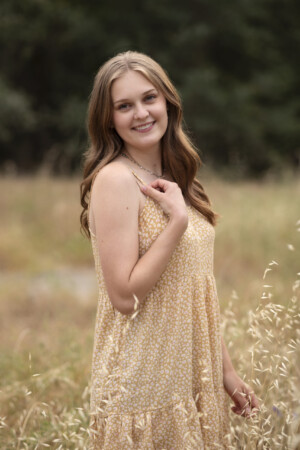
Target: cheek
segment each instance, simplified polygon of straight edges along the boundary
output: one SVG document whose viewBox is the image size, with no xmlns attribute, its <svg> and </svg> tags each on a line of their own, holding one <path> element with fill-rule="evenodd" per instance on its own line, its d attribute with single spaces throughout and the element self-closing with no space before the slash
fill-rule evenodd
<svg viewBox="0 0 300 450">
<path fill-rule="evenodd" d="M 168 117 L 167 112 L 166 104 L 165 103 L 161 103 L 157 105 L 156 109 L 156 113 L 159 117 L 163 118 L 167 118 Z"/>
<path fill-rule="evenodd" d="M 128 123 L 128 119 L 126 116 L 126 115 L 116 112 L 113 116 L 113 122 L 116 129 L 121 129 L 125 127 Z"/>
<path fill-rule="evenodd" d="M 159 116 L 166 126 L 167 126 L 168 122 L 168 113 L 165 105 L 162 105 L 159 110 L 158 112 Z"/>
</svg>

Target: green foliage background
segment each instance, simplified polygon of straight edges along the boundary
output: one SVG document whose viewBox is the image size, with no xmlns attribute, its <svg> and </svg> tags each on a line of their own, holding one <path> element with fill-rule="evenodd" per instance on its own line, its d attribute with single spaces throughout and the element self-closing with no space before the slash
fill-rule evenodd
<svg viewBox="0 0 300 450">
<path fill-rule="evenodd" d="M 299 66 L 300 30 L 298 20 L 300 9 L 300 3 L 295 0 L 192 0 L 128 1 L 114 0 L 1 0 L 0 12 L 0 165 L 7 168 L 13 164 L 20 171 L 33 171 L 45 164 L 55 173 L 72 172 L 80 170 L 81 157 L 87 142 L 85 119 L 88 100 L 95 73 L 104 61 L 118 52 L 132 49 L 145 52 L 161 63 L 175 83 L 183 99 L 184 111 L 187 129 L 198 146 L 203 160 L 216 168 L 233 167 L 241 174 L 254 175 L 264 174 L 268 169 L 289 165 L 299 168 L 300 106 Z"/>
</svg>

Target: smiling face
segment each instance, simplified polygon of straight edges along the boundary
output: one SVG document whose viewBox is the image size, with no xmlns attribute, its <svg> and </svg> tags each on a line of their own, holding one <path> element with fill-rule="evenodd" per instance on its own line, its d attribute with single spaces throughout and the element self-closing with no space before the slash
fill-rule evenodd
<svg viewBox="0 0 300 450">
<path fill-rule="evenodd" d="M 122 139 L 127 150 L 131 148 L 138 149 L 145 149 L 158 148 L 161 140 L 166 131 L 168 124 L 167 106 L 165 97 L 150 81 L 137 71 L 130 70 L 112 83 L 111 93 L 113 108 L 113 121 L 114 127 L 118 134 Z"/>
</svg>

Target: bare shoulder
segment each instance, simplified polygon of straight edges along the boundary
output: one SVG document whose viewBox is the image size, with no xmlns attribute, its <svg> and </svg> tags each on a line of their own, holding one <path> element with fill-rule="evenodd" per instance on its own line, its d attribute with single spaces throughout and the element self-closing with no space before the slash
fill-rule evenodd
<svg viewBox="0 0 300 450">
<path fill-rule="evenodd" d="M 102 168 L 101 168 L 95 178 L 91 198 L 92 204 L 96 205 L 99 201 L 108 208 L 108 204 L 118 208 L 125 204 L 129 205 L 135 209 L 139 209 L 140 195 L 138 187 L 135 178 L 128 167 L 124 164 L 118 161 L 113 161 Z"/>
<path fill-rule="evenodd" d="M 124 182 L 127 187 L 131 186 L 135 187 L 136 185 L 134 177 L 129 168 L 122 163 L 118 161 L 113 161 L 101 168 L 96 177 L 94 183 L 96 190 L 98 190 L 96 187 L 100 185 L 104 187 L 106 185 L 111 186 L 121 186 Z"/>
</svg>

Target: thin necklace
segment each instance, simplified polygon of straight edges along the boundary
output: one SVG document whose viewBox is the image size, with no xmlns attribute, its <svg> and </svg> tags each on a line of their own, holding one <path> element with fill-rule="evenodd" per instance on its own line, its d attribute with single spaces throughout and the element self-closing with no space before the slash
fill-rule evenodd
<svg viewBox="0 0 300 450">
<path fill-rule="evenodd" d="M 135 160 L 130 156 L 123 152 L 122 151 L 121 156 L 123 156 L 130 160 L 134 163 L 140 168 L 146 171 L 151 174 L 156 176 L 158 178 L 163 178 L 165 173 L 165 168 L 163 171 L 162 175 L 159 175 L 142 166 Z"/>
</svg>

